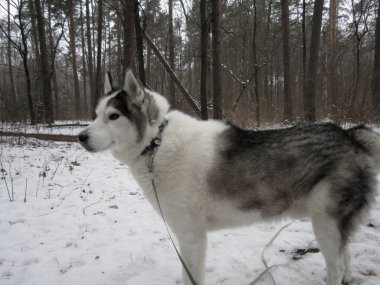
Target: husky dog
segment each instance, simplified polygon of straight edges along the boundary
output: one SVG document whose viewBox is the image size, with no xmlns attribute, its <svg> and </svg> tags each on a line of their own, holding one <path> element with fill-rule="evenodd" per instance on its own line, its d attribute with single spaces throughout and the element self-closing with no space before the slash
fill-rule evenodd
<svg viewBox="0 0 380 285">
<path fill-rule="evenodd" d="M 364 125 L 345 130 L 333 124 L 311 124 L 276 130 L 256 131 L 244 130 L 232 124 L 213 120 L 201 121 L 178 111 L 169 111 L 169 104 L 163 96 L 146 89 L 140 84 L 131 71 L 127 69 L 123 88 L 115 89 L 108 74 L 105 79 L 104 88 L 105 95 L 98 103 L 95 120 L 79 134 L 78 139 L 85 149 L 91 152 L 110 150 L 113 156 L 127 165 L 153 207 L 158 211 L 160 205 L 164 217 L 177 238 L 182 257 L 196 283 L 203 284 L 208 231 L 251 224 L 260 221 L 270 221 L 280 217 L 310 217 L 317 240 L 326 262 L 328 285 L 336 285 L 349 281 L 351 277 L 350 256 L 348 246 L 350 236 L 354 233 L 375 197 L 377 172 L 380 167 L 380 149 L 379 136 Z M 150 168 L 152 158 L 154 165 L 154 181 L 159 199 L 158 203 L 152 186 Z M 183 284 L 193 283 L 184 270 Z"/>
</svg>

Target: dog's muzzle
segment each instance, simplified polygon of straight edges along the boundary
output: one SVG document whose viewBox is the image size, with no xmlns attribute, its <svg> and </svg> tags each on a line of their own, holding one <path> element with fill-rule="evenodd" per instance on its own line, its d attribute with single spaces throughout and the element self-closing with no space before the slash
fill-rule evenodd
<svg viewBox="0 0 380 285">
<path fill-rule="evenodd" d="M 79 143 L 88 151 L 93 151 L 93 149 L 88 145 L 89 137 L 88 133 L 86 132 L 81 132 L 80 134 L 79 132 L 78 139 Z"/>
<path fill-rule="evenodd" d="M 86 132 L 82 132 L 78 135 L 78 139 L 81 144 L 85 144 L 88 140 L 89 136 Z"/>
</svg>

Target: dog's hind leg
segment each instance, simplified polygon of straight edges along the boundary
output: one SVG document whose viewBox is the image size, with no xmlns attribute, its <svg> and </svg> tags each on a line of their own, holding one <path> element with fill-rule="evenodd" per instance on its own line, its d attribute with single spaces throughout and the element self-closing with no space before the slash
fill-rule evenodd
<svg viewBox="0 0 380 285">
<path fill-rule="evenodd" d="M 343 284 L 349 284 L 352 278 L 352 274 L 351 259 L 351 255 L 347 244 L 344 249 L 344 273 Z"/>
<path fill-rule="evenodd" d="M 312 223 L 315 235 L 320 246 L 320 249 L 325 259 L 326 263 L 327 270 L 327 274 L 326 285 L 340 285 L 343 279 L 344 271 L 344 256 L 343 252 L 341 236 L 337 225 L 337 221 L 327 214 L 318 213 L 320 214 L 312 216 Z"/>
<path fill-rule="evenodd" d="M 313 229 L 321 250 L 326 262 L 327 273 L 326 284 L 329 285 L 340 285 L 343 279 L 344 269 L 344 255 L 342 249 L 342 242 L 340 233 L 338 228 L 337 221 L 331 217 L 327 214 L 318 213 L 320 214 L 317 216 L 312 216 Z"/>
</svg>

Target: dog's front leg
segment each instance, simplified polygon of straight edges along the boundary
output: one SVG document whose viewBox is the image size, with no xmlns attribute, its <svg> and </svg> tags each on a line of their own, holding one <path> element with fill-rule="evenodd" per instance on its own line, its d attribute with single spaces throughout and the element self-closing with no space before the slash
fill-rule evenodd
<svg viewBox="0 0 380 285">
<path fill-rule="evenodd" d="M 197 285 L 201 285 L 204 284 L 205 261 L 207 244 L 207 234 L 205 230 L 194 229 L 192 230 L 187 229 L 187 231 L 177 234 L 180 250 L 181 255 L 193 278 Z M 193 285 L 184 267 L 182 270 L 183 280 L 183 285 Z"/>
</svg>

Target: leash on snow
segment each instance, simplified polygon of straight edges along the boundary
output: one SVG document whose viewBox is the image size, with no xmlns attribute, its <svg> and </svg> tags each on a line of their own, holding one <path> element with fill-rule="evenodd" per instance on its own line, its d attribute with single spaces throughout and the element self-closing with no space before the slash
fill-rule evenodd
<svg viewBox="0 0 380 285">
<path fill-rule="evenodd" d="M 182 257 L 176 245 L 175 244 L 171 234 L 165 218 L 160 204 L 157 191 L 153 174 L 154 174 L 154 163 L 155 149 L 152 149 L 149 154 L 149 163 L 148 168 L 151 175 L 151 182 L 152 186 L 155 196 L 156 200 L 160 213 L 161 217 L 163 221 L 168 234 L 170 240 L 182 265 L 188 276 L 190 280 L 193 285 L 197 285 L 197 283 L 191 273 L 191 272 L 186 263 Z"/>
<path fill-rule="evenodd" d="M 280 228 L 277 232 L 266 245 L 262 252 L 261 258 L 264 265 L 266 269 L 257 277 L 248 285 L 255 285 L 261 278 L 267 274 L 269 274 L 271 277 L 273 284 L 277 284 L 274 279 L 274 278 L 270 272 L 278 267 L 287 265 L 289 265 L 285 263 L 283 264 L 278 264 L 270 266 L 269 267 L 264 257 L 265 250 L 270 246 L 283 230 L 291 225 L 294 221 L 293 221 L 289 223 Z"/>
</svg>

